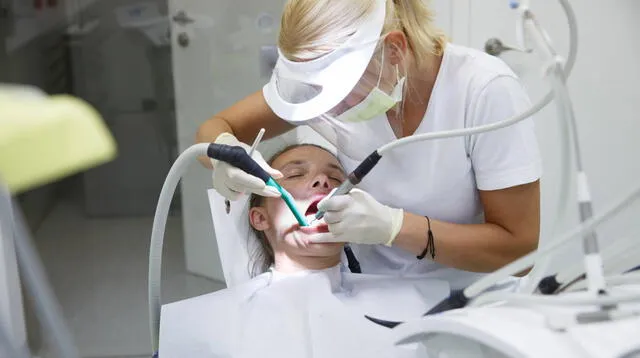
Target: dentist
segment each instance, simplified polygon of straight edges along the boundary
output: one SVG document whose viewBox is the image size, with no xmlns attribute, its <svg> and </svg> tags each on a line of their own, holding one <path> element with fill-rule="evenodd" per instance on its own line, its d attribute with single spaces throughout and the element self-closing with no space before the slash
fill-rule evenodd
<svg viewBox="0 0 640 358">
<path fill-rule="evenodd" d="M 280 55 L 269 83 L 260 91 L 246 97 L 202 124 L 197 133 L 197 141 L 247 146 L 261 127 L 266 129 L 266 139 L 282 134 L 298 125 L 308 125 L 337 147 L 340 163 L 349 173 L 369 154 L 386 143 L 415 134 L 483 125 L 512 117 L 529 108 L 530 102 L 518 78 L 501 60 L 475 50 L 451 43 L 434 27 L 432 10 L 421 0 L 288 0 L 283 11 L 278 46 Z M 538 245 L 541 165 L 532 118 L 510 127 L 487 133 L 465 137 L 418 142 L 397 149 L 385 155 L 371 173 L 349 194 L 331 198 L 321 203 L 331 234 L 318 240 L 350 242 L 363 272 L 404 275 L 431 273 L 448 281 L 453 289 L 465 287 L 483 274 L 494 270 L 535 249 Z M 203 165 L 213 168 L 213 187 L 226 197 L 234 201 L 242 192 L 270 196 L 280 195 L 261 181 L 227 164 L 202 158 Z M 276 179 L 283 174 L 267 165 L 258 151 L 252 155 Z"/>
</svg>

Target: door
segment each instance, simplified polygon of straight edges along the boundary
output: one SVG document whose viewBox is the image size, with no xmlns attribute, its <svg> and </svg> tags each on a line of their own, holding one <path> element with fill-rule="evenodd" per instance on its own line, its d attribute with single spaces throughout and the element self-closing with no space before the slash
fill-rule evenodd
<svg viewBox="0 0 640 358">
<path fill-rule="evenodd" d="M 171 32 L 178 141 L 179 150 L 182 151 L 194 143 L 194 137 L 199 125 L 217 112 L 260 88 L 268 81 L 273 63 L 281 12 L 285 0 L 262 1 L 246 0 L 225 1 L 221 0 L 169 0 L 169 14 L 171 25 Z M 183 178 L 181 186 L 182 209 L 187 269 L 192 273 L 222 281 L 223 277 L 205 192 L 211 185 L 211 172 L 198 165 L 193 165 Z M 298 140 L 322 140 L 308 128 L 299 128 L 281 137 L 262 144 L 260 150 L 266 155 L 283 144 Z M 446 32 L 450 33 L 453 25 L 453 7 L 449 0 L 430 1 L 437 14 L 437 22 Z"/>
<path fill-rule="evenodd" d="M 276 43 L 280 14 L 284 1 L 265 1 L 243 0 L 228 1 L 218 0 L 169 0 L 169 15 L 171 26 L 172 49 L 178 143 L 181 152 L 194 143 L 195 134 L 199 125 L 214 114 L 249 94 L 260 89 L 267 80 L 270 73 L 264 69 L 268 66 L 269 55 Z M 192 273 L 218 280 L 224 280 L 218 255 L 206 192 L 211 186 L 211 172 L 196 164 L 184 175 L 181 186 L 182 209 L 187 269 Z M 261 54 L 266 61 L 261 61 Z"/>
</svg>

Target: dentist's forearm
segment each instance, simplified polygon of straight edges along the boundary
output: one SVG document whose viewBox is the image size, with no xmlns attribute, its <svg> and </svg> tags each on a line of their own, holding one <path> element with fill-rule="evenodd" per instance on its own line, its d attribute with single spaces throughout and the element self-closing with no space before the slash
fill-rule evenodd
<svg viewBox="0 0 640 358">
<path fill-rule="evenodd" d="M 514 235 L 499 225 L 490 223 L 478 224 L 455 224 L 431 219 L 431 229 L 434 237 L 435 255 L 435 261 L 446 266 L 473 272 L 491 272 L 536 249 L 537 245 L 537 236 Z M 428 237 L 428 223 L 425 217 L 405 212 L 403 225 L 393 244 L 418 256 L 426 249 Z M 432 259 L 428 252 L 424 259 Z"/>
</svg>

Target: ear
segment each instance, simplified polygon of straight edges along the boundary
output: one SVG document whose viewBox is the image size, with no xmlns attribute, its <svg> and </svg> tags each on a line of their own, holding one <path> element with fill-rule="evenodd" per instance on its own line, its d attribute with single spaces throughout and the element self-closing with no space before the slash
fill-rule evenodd
<svg viewBox="0 0 640 358">
<path fill-rule="evenodd" d="M 401 31 L 393 31 L 388 33 L 385 39 L 385 43 L 386 47 L 387 55 L 392 65 L 397 65 L 401 64 L 405 59 L 407 55 L 408 49 L 408 41 L 406 35 Z"/>
<path fill-rule="evenodd" d="M 262 207 L 252 207 L 249 211 L 249 218 L 251 226 L 256 230 L 260 231 L 264 231 L 270 228 L 270 226 L 266 209 Z"/>
</svg>

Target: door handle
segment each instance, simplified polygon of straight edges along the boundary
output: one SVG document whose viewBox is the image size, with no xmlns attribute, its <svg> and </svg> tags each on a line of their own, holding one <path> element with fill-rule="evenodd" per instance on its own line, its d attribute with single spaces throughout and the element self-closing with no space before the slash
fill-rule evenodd
<svg viewBox="0 0 640 358">
<path fill-rule="evenodd" d="M 195 20 L 190 17 L 189 17 L 187 13 L 181 10 L 171 18 L 176 23 L 182 26 L 186 26 L 187 25 L 195 22 Z"/>
<path fill-rule="evenodd" d="M 530 50 L 523 50 L 513 47 L 504 45 L 500 39 L 496 38 L 492 38 L 486 41 L 484 51 L 490 55 L 498 57 L 504 52 L 509 51 L 513 51 L 526 53 L 530 53 Z"/>
</svg>

